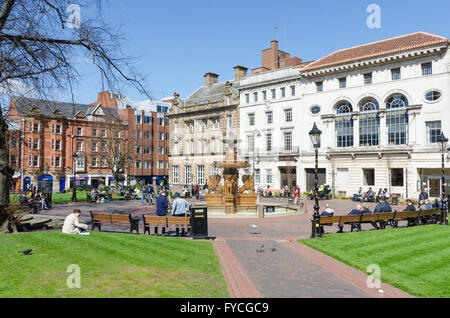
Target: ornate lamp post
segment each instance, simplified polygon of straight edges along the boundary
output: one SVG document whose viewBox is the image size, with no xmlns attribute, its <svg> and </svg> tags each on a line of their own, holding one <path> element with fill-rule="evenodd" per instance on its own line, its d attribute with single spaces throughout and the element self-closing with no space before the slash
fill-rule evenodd
<svg viewBox="0 0 450 318">
<path fill-rule="evenodd" d="M 321 134 L 322 133 L 317 126 L 315 122 L 312 129 L 309 133 L 313 146 L 315 150 L 315 185 L 314 194 L 315 202 L 313 219 L 314 217 L 313 225 L 313 229 L 311 237 L 314 238 L 317 236 L 321 237 L 322 235 L 320 228 L 319 220 L 320 220 L 319 208 L 318 185 L 318 149 L 320 148 Z"/>
<path fill-rule="evenodd" d="M 447 207 L 448 203 L 446 199 L 445 188 L 445 163 L 444 159 L 446 150 L 447 150 L 448 138 L 445 137 L 443 132 L 441 132 L 441 134 L 438 138 L 438 142 L 440 147 L 442 163 L 442 178 L 441 182 L 442 192 L 442 197 L 441 218 L 441 224 L 448 224 L 447 215 Z"/>
<path fill-rule="evenodd" d="M 73 160 L 73 166 L 74 180 L 72 194 L 72 202 L 76 202 L 77 201 L 76 194 L 76 176 L 77 162 L 78 156 L 76 152 L 72 154 Z"/>
</svg>

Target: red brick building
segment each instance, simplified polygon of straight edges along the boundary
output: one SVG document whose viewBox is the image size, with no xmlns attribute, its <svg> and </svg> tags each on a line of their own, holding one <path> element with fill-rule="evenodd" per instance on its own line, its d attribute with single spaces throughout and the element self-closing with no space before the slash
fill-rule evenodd
<svg viewBox="0 0 450 318">
<path fill-rule="evenodd" d="M 51 187 L 54 192 L 67 190 L 76 178 L 78 186 L 90 185 L 95 187 L 113 184 L 115 180 L 105 157 L 106 140 L 112 129 L 111 120 L 118 122 L 114 127 L 118 136 L 122 154 L 126 152 L 128 159 L 124 167 L 123 174 L 126 180 L 147 181 L 156 180 L 159 184 L 167 179 L 167 151 L 165 146 L 168 136 L 166 114 L 146 110 L 139 111 L 129 108 L 120 109 L 121 95 L 103 92 L 98 95 L 97 102 L 90 105 L 76 104 L 19 97 L 12 97 L 8 117 L 10 128 L 10 164 L 15 169 L 14 182 L 14 190 L 18 191 L 30 186 L 38 188 Z M 141 114 L 141 122 L 137 124 L 139 113 Z M 158 139 L 164 134 L 162 141 Z"/>
<path fill-rule="evenodd" d="M 282 51 L 278 49 L 278 41 L 272 39 L 271 43 L 271 47 L 262 51 L 262 66 L 254 69 L 252 69 L 252 75 L 260 73 L 278 69 L 291 66 L 302 65 L 302 59 L 297 57 L 291 57 L 289 53 Z"/>
</svg>

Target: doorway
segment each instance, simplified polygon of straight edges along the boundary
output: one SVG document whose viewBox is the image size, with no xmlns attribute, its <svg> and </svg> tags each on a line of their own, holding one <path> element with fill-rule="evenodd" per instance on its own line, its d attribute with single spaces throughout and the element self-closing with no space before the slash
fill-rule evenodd
<svg viewBox="0 0 450 318">
<path fill-rule="evenodd" d="M 306 187 L 307 185 L 306 191 L 308 191 L 313 192 L 315 187 L 315 169 L 305 169 L 306 175 Z M 318 169 L 318 186 L 326 184 L 326 169 Z"/>
</svg>

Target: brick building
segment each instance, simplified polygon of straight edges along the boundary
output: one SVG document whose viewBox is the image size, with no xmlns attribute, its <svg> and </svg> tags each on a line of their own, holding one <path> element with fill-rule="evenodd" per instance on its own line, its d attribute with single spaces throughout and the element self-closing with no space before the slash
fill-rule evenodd
<svg viewBox="0 0 450 318">
<path fill-rule="evenodd" d="M 139 180 L 136 176 L 154 176 L 162 180 L 167 180 L 167 151 L 165 147 L 162 155 L 158 155 L 158 147 L 167 141 L 167 122 L 165 113 L 161 111 L 163 126 L 158 111 L 147 111 L 122 108 L 122 96 L 104 91 L 98 95 L 98 101 L 90 105 L 76 104 L 19 97 L 12 97 L 8 117 L 10 128 L 10 164 L 15 169 L 14 180 L 14 190 L 18 191 L 30 186 L 40 188 L 49 187 L 55 192 L 69 189 L 76 177 L 78 186 L 90 185 L 94 187 L 114 184 L 114 179 L 109 162 L 106 157 L 108 140 L 118 145 L 122 154 L 127 151 L 129 164 L 124 167 L 123 176 L 129 181 L 128 175 Z M 137 121 L 138 113 L 142 114 L 141 130 Z M 117 139 L 108 138 L 113 129 Z M 153 162 L 146 170 L 145 161 Z M 165 141 L 158 141 L 162 131 Z M 147 142 L 143 140 L 146 135 L 152 136 Z M 137 144 L 128 152 L 131 142 Z M 144 154 L 144 148 L 151 150 Z M 112 119 L 118 124 L 112 125 Z M 144 116 L 152 118 L 147 120 Z"/>
</svg>

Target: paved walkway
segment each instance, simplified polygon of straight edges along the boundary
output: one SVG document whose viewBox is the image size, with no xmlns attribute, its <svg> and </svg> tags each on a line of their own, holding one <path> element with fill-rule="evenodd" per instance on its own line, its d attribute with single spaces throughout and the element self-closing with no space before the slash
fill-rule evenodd
<svg viewBox="0 0 450 318">
<path fill-rule="evenodd" d="M 231 297 L 244 298 L 298 298 L 321 297 L 325 298 L 346 297 L 356 298 L 377 297 L 411 297 L 411 296 L 387 284 L 382 284 L 381 291 L 368 288 L 366 283 L 368 275 L 297 242 L 301 238 L 310 237 L 313 201 L 308 201 L 307 213 L 293 216 L 241 219 L 208 218 L 209 235 L 215 238 L 213 245 L 222 267 Z M 136 216 L 144 214 L 154 214 L 154 206 L 146 207 L 141 206 L 139 201 L 124 201 L 105 204 L 81 204 L 76 207 L 83 211 L 82 220 L 90 225 L 89 210 L 116 213 L 130 213 Z M 346 214 L 356 205 L 350 201 L 334 200 L 320 202 L 322 211 L 327 203 L 336 210 L 336 215 Z M 57 206 L 44 214 L 52 215 L 66 215 L 74 210 L 74 206 Z M 103 229 L 114 231 L 127 231 L 127 228 L 110 226 Z M 338 229 L 331 227 L 326 229 L 333 234 Z M 396 206 L 392 209 L 402 210 L 404 206 Z M 374 204 L 369 204 L 369 208 L 373 210 Z M 276 199 L 277 203 L 287 199 Z M 263 245 L 262 252 L 256 252 Z"/>
</svg>

